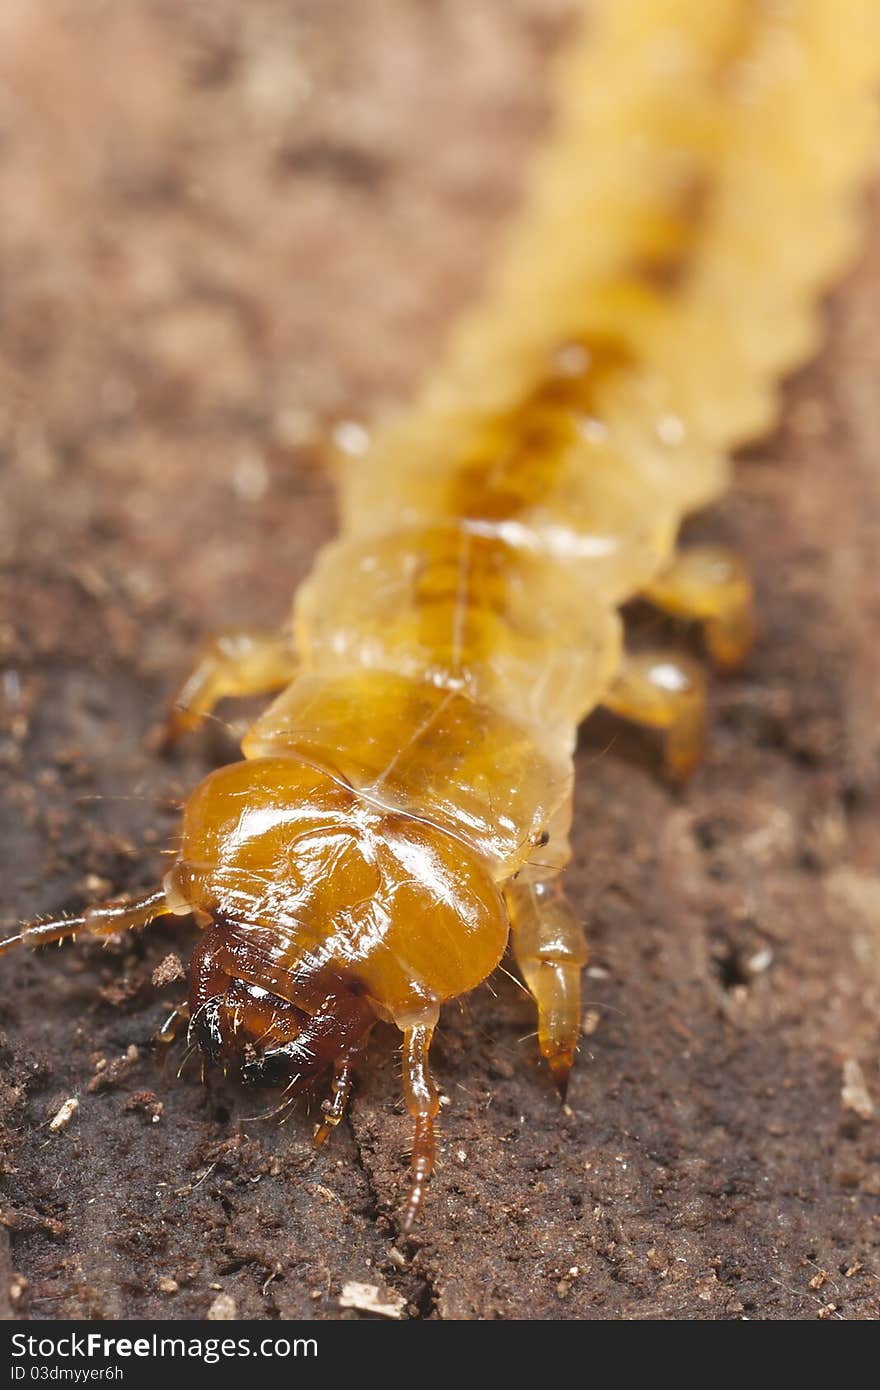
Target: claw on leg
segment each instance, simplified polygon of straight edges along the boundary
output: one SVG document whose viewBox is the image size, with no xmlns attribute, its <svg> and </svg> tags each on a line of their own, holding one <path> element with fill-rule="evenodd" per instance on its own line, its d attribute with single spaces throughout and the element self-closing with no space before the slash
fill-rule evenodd
<svg viewBox="0 0 880 1390">
<path fill-rule="evenodd" d="M 661 731 L 664 741 L 664 759 L 667 772 L 674 781 L 684 781 L 702 758 L 705 744 L 706 712 L 705 678 L 697 663 L 676 653 L 648 651 L 626 656 L 615 680 L 603 699 L 603 705 L 612 712 L 636 724 Z"/>
<path fill-rule="evenodd" d="M 723 670 L 734 670 L 742 664 L 753 642 L 755 630 L 753 587 L 745 563 L 733 552 L 723 547 L 701 546 L 679 551 L 669 566 L 654 579 L 642 595 L 660 609 L 673 615 L 702 623 L 707 648 L 714 663 Z"/>
<path fill-rule="evenodd" d="M 403 1086 L 407 1108 L 414 1121 L 413 1146 L 411 1160 L 411 1186 L 402 1217 L 402 1227 L 405 1232 L 411 1229 L 421 1208 L 426 1187 L 434 1168 L 436 1152 L 434 1121 L 439 1109 L 439 1098 L 429 1070 L 429 1052 L 437 1017 L 437 1009 L 428 1012 L 424 1019 L 404 1028 L 403 1059 Z"/>
<path fill-rule="evenodd" d="M 539 1048 L 548 1065 L 561 1098 L 565 1099 L 580 1030 L 580 977 L 588 958 L 588 950 L 582 925 L 565 897 L 559 881 L 526 885 L 512 884 L 505 891 L 512 928 L 513 951 L 525 982 L 537 1005 Z"/>
<path fill-rule="evenodd" d="M 297 659 L 286 636 L 273 631 L 233 629 L 218 634 L 205 644 L 193 670 L 177 690 L 169 706 L 162 743 L 168 748 L 182 735 L 196 728 L 204 717 L 211 713 L 220 700 L 229 697 L 267 694 L 288 684 L 296 673 Z"/>
</svg>

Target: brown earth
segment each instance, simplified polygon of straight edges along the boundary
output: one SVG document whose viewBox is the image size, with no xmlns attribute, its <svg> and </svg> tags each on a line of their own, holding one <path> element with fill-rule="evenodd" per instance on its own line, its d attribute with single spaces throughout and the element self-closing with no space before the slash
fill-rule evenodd
<svg viewBox="0 0 880 1390">
<path fill-rule="evenodd" d="M 317 1156 L 304 1106 L 285 1123 L 249 1118 L 272 1102 L 199 1075 L 194 1057 L 177 1080 L 156 1075 L 148 1041 L 182 985 L 151 985 L 151 972 L 192 938 L 185 924 L 101 951 L 88 945 L 3 961 L 1 1301 L 11 1317 L 203 1317 L 222 1292 L 242 1316 L 339 1318 L 341 1285 L 353 1279 L 400 1293 L 413 1318 L 874 1318 L 880 1310 L 880 1105 L 880 836 L 878 802 L 880 470 L 880 215 L 874 209 L 867 252 L 831 307 L 828 350 L 787 392 L 781 432 L 742 463 L 729 503 L 695 529 L 736 543 L 755 565 L 763 630 L 746 672 L 714 687 L 712 751 L 684 793 L 664 788 L 638 742 L 595 720 L 581 744 L 572 894 L 589 919 L 594 961 L 586 986 L 587 1033 L 564 1115 L 536 1058 L 530 1002 L 505 974 L 445 1014 L 435 1065 L 445 1096 L 440 1168 L 414 1238 L 397 1230 L 408 1138 L 392 1036 L 377 1037 L 347 1123 Z M 4 924 L 154 882 L 185 791 L 235 744 L 219 724 L 164 763 L 148 750 L 148 736 L 199 635 L 231 621 L 278 621 L 332 521 L 331 494 L 312 447 L 339 420 L 376 415 L 401 398 L 435 350 L 450 316 L 476 289 L 545 111 L 544 65 L 570 10 L 564 1 L 236 0 L 142 0 L 120 7 L 82 0 L 47 8 L 5 0 L 0 27 L 0 394 L 4 692 L 2 880 Z M 80 1105 L 64 1129 L 48 1123 L 70 1097 Z"/>
</svg>

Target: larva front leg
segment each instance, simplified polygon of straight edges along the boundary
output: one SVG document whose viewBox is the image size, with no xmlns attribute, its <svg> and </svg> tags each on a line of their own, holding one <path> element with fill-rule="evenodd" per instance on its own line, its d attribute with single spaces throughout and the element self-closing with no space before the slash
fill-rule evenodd
<svg viewBox="0 0 880 1390">
<path fill-rule="evenodd" d="M 740 557 L 726 548 L 715 546 L 700 546 L 678 551 L 671 563 L 644 589 L 643 597 L 664 611 L 703 624 L 707 650 L 715 664 L 723 670 L 734 670 L 742 664 L 753 642 L 755 626 L 753 588 L 746 565 Z"/>
<path fill-rule="evenodd" d="M 511 922 L 513 951 L 524 980 L 538 1007 L 538 1035 L 541 1054 L 547 1061 L 556 1084 L 564 1100 L 580 1029 L 580 976 L 589 956 L 583 926 L 565 897 L 561 884 L 558 880 L 525 885 L 512 883 L 504 891 Z"/>
<path fill-rule="evenodd" d="M 603 706 L 613 713 L 632 722 L 662 732 L 665 768 L 672 780 L 683 781 L 693 770 L 702 757 L 705 745 L 706 717 L 706 693 L 704 676 L 699 664 L 675 652 L 647 651 L 626 655 L 615 679 L 601 700 Z"/>
<path fill-rule="evenodd" d="M 429 1069 L 429 1053 L 437 1018 L 437 1009 L 427 1012 L 425 1017 L 404 1028 L 403 1053 L 403 1087 L 406 1106 L 414 1121 L 413 1144 L 411 1159 L 411 1187 L 402 1218 L 402 1226 L 405 1231 L 411 1229 L 421 1207 L 426 1186 L 435 1166 L 435 1143 L 434 1120 L 439 1110 L 439 1097 Z"/>
<path fill-rule="evenodd" d="M 166 896 L 164 889 L 158 889 L 137 897 L 113 900 L 91 906 L 80 916 L 33 922 L 22 926 L 20 932 L 0 942 L 0 956 L 22 945 L 33 949 L 74 938 L 80 934 L 108 937 L 149 924 L 161 917 L 177 911 Z"/>
<path fill-rule="evenodd" d="M 320 1148 L 325 1143 L 332 1131 L 340 1122 L 344 1115 L 352 1087 L 354 1067 L 360 1048 L 352 1048 L 341 1055 L 334 1063 L 330 1098 L 322 1104 L 323 1119 L 316 1129 L 314 1137 L 315 1148 Z"/>
<path fill-rule="evenodd" d="M 164 738 L 167 747 L 183 734 L 192 730 L 225 698 L 267 694 L 286 686 L 296 674 L 298 662 L 289 639 L 285 634 L 270 630 L 242 628 L 219 632 L 205 644 L 193 669 L 174 694 L 168 709 Z"/>
</svg>

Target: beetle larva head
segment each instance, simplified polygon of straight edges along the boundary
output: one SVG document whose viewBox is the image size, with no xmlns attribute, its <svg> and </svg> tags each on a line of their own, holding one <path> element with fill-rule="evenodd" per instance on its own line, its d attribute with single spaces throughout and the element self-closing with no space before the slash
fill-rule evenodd
<svg viewBox="0 0 880 1390">
<path fill-rule="evenodd" d="M 211 1061 L 224 1067 L 232 1066 L 246 1083 L 271 1085 L 308 1084 L 323 1074 L 341 1055 L 361 1046 L 376 1018 L 364 997 L 327 978 L 315 994 L 308 1010 L 246 979 L 227 972 L 236 969 L 236 959 L 251 954 L 250 973 L 260 973 L 260 955 L 247 951 L 247 929 L 220 919 L 205 935 L 193 954 L 190 978 L 191 1037 Z"/>
<path fill-rule="evenodd" d="M 477 986 L 498 964 L 507 941 L 508 923 L 500 893 L 482 859 L 459 838 L 418 817 L 377 805 L 328 772 L 293 757 L 256 758 L 218 770 L 197 789 L 186 807 L 179 860 L 166 881 L 168 892 L 214 922 L 193 965 L 194 1002 L 202 1010 L 209 998 L 207 1049 L 220 1060 L 251 1045 L 250 1074 L 288 1063 L 313 1071 L 328 1064 L 376 1016 L 399 1020 Z"/>
</svg>

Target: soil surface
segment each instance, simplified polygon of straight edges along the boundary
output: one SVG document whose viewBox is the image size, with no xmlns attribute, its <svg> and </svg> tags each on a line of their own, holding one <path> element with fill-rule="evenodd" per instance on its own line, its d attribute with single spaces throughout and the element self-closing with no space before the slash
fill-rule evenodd
<svg viewBox="0 0 880 1390">
<path fill-rule="evenodd" d="M 739 546 L 756 570 L 762 632 L 745 672 L 713 687 L 711 752 L 684 792 L 665 787 L 647 744 L 596 718 L 581 740 L 571 893 L 591 925 L 583 1045 L 564 1113 L 537 1058 L 530 1001 L 505 973 L 445 1013 L 434 1060 L 444 1096 L 441 1161 L 422 1220 L 409 1240 L 398 1231 L 408 1140 L 393 1036 L 376 1036 L 347 1122 L 319 1155 L 304 1103 L 279 1127 L 271 1096 L 200 1077 L 196 1056 L 157 1075 L 149 1039 L 183 990 L 168 957 L 188 953 L 193 931 L 185 922 L 103 950 L 90 944 L 2 961 L 0 1304 L 9 1317 L 204 1318 L 212 1306 L 247 1317 L 356 1318 L 339 1300 L 351 1280 L 400 1296 L 401 1316 L 442 1318 L 867 1319 L 880 1314 L 880 828 L 878 813 L 880 467 L 880 209 L 872 208 L 862 261 L 831 303 L 825 355 L 785 391 L 781 431 L 743 461 L 727 504 L 692 529 Z M 0 432 L 2 436 L 3 924 L 155 883 L 187 789 L 235 750 L 235 730 L 218 721 L 164 761 L 150 751 L 150 735 L 200 636 L 230 622 L 279 622 L 334 517 L 316 445 L 342 421 L 375 417 L 406 396 L 458 307 L 476 292 L 546 114 L 546 61 L 571 13 L 562 0 L 371 0 L 134 0 L 125 6 L 78 0 L 50 7 L 5 0 L 0 26 Z"/>
</svg>

